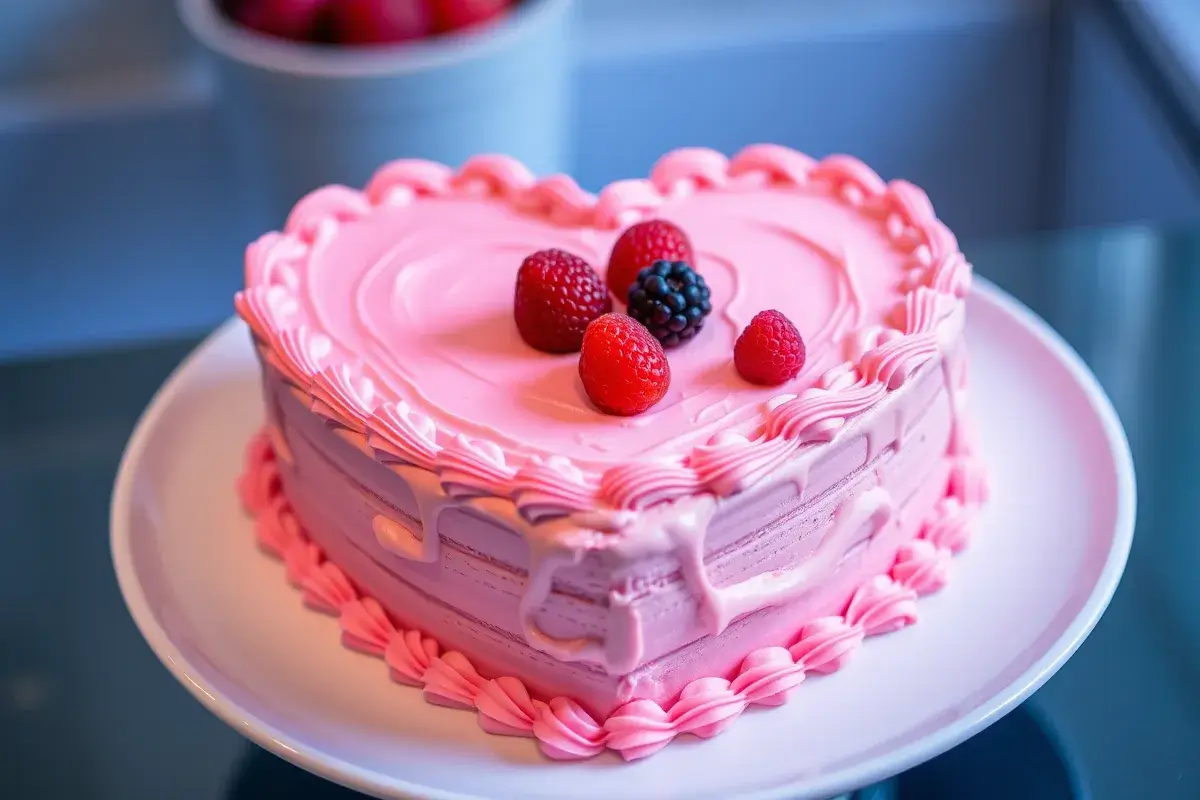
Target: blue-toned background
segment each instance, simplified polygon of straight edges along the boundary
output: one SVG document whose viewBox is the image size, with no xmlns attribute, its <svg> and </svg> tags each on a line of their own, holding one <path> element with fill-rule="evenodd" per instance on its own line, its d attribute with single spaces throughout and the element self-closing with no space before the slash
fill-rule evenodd
<svg viewBox="0 0 1200 800">
<path fill-rule="evenodd" d="M 1163 89 L 1142 77 L 1138 54 L 1109 23 L 1115 2 L 1015 0 L 578 0 L 573 156 L 578 181 L 593 191 L 612 179 L 645 174 L 659 153 L 693 143 L 731 152 L 753 141 L 778 141 L 818 156 L 839 150 L 861 156 L 886 178 L 905 177 L 926 188 L 942 216 L 965 242 L 1040 229 L 1200 217 L 1200 178 L 1171 115 L 1154 95 Z M 252 212 L 217 120 L 213 79 L 167 0 L 8 0 L 0 33 L 0 360 L 114 341 L 204 330 L 227 315 L 240 276 L 242 247 L 255 234 L 281 222 Z M 1175 37 L 1194 0 L 1133 4 L 1145 27 Z M 1175 74 L 1186 88 L 1187 63 L 1179 62 Z"/>
</svg>

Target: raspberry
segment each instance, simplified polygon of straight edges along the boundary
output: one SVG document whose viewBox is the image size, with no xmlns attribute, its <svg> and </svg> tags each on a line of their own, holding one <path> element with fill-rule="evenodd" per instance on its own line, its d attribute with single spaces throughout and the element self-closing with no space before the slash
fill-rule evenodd
<svg viewBox="0 0 1200 800">
<path fill-rule="evenodd" d="M 794 324 L 780 312 L 775 310 L 767 310 L 757 313 L 737 340 L 734 349 L 735 366 L 744 379 L 753 383 L 765 385 L 779 385 L 796 377 L 804 365 L 806 357 L 805 344 Z"/>
<path fill-rule="evenodd" d="M 489 21 L 499 16 L 510 5 L 510 0 L 428 0 L 431 7 L 436 28 L 441 33 L 458 30 Z"/>
<path fill-rule="evenodd" d="M 703 328 L 705 317 L 711 312 L 710 291 L 702 277 L 693 271 L 686 262 L 660 260 L 641 270 L 633 284 L 628 289 L 628 314 L 646 326 L 664 347 L 672 347 L 689 340 Z"/>
<path fill-rule="evenodd" d="M 242 2 L 227 4 L 229 16 L 243 26 L 268 35 L 302 42 L 309 38 L 328 0 L 242 0 Z"/>
<path fill-rule="evenodd" d="M 670 367 L 662 347 L 646 328 L 630 317 L 616 313 L 608 313 L 592 322 L 584 335 L 579 364 L 579 374 L 586 393 L 596 407 L 606 413 L 621 416 L 631 416 L 644 412 L 661 400 L 670 385 Z"/>
<path fill-rule="evenodd" d="M 330 5 L 332 34 L 338 43 L 363 45 L 395 43 L 419 38 L 429 35 L 433 29 L 432 17 L 426 0 L 337 0 Z"/>
<path fill-rule="evenodd" d="M 611 252 L 607 272 L 607 283 L 610 290 L 620 300 L 625 301 L 631 285 L 637 278 L 641 270 L 659 260 L 680 261 L 695 264 L 692 246 L 686 234 L 674 224 L 663 220 L 650 220 L 630 226 L 618 239 Z"/>
<path fill-rule="evenodd" d="M 549 353 L 579 352 L 587 325 L 612 309 L 612 302 L 599 275 L 582 258 L 561 250 L 551 249 L 536 252 L 525 259 L 518 272 L 515 289 L 514 316 L 519 333 L 531 347 Z"/>
</svg>

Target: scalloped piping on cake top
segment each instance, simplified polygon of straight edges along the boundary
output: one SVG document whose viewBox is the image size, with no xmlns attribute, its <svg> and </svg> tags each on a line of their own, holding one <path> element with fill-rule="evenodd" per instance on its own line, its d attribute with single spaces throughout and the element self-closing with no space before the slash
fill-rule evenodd
<svg viewBox="0 0 1200 800">
<path fill-rule="evenodd" d="M 429 703 L 476 711 L 481 728 L 492 734 L 533 737 L 545 756 L 559 760 L 586 759 L 611 749 L 628 761 L 650 756 L 684 733 L 708 739 L 727 729 L 748 706 L 781 706 L 809 674 L 828 674 L 841 669 L 866 637 L 891 632 L 917 622 L 915 599 L 945 586 L 951 556 L 967 545 L 970 525 L 987 495 L 986 477 L 978 460 L 968 455 L 953 457 L 949 492 L 916 538 L 900 548 L 891 570 L 864 583 L 853 595 L 842 615 L 821 618 L 803 625 L 791 647 L 770 646 L 748 653 L 732 678 L 710 677 L 692 680 L 667 709 L 650 699 L 633 700 L 599 721 L 571 698 L 533 699 L 521 680 L 511 677 L 485 678 L 461 652 L 444 652 L 435 640 L 418 631 L 398 627 L 376 600 L 361 594 L 344 574 L 308 538 L 285 497 L 269 433 L 265 430 L 250 441 L 237 491 L 245 508 L 255 519 L 255 534 L 261 549 L 283 560 L 289 582 L 302 591 L 306 605 L 338 617 L 345 646 L 384 659 L 394 681 L 421 688 Z"/>
<path fill-rule="evenodd" d="M 363 451 L 385 460 L 398 459 L 435 472 L 450 496 L 485 494 L 513 499 L 535 517 L 600 509 L 631 510 L 701 492 L 726 495 L 744 488 L 786 449 L 829 440 L 837 429 L 871 407 L 937 354 L 933 344 L 942 328 L 959 326 L 972 272 L 951 232 L 936 218 L 927 196 L 904 180 L 886 183 L 863 163 L 843 155 L 818 161 L 778 145 L 753 145 L 729 160 L 715 151 L 693 148 L 670 152 L 656 164 L 649 179 L 616 181 L 595 197 L 561 174 L 537 181 L 522 164 L 498 155 L 472 158 L 457 172 L 431 161 L 401 160 L 382 167 L 362 192 L 339 186 L 321 188 L 297 203 L 282 232 L 267 233 L 246 250 L 246 288 L 234 300 L 238 312 L 252 329 L 265 359 L 307 396 L 315 413 L 366 437 Z M 880 225 L 893 246 L 911 258 L 901 288 L 905 295 L 895 328 L 858 330 L 862 311 L 852 273 L 841 254 L 825 253 L 842 273 L 837 309 L 828 322 L 831 334 L 854 330 L 862 344 L 846 363 L 832 366 L 817 389 L 768 402 L 760 434 L 735 444 L 743 480 L 730 480 L 720 442 L 705 446 L 710 452 L 613 466 L 597 476 L 575 468 L 568 460 L 540 463 L 486 440 L 447 433 L 448 441 L 440 442 L 436 424 L 403 401 L 379 403 L 375 384 L 356 363 L 338 355 L 328 335 L 296 321 L 298 265 L 325 247 L 343 223 L 360 219 L 380 207 L 404 206 L 426 197 L 495 197 L 526 213 L 570 226 L 613 229 L 641 220 L 670 198 L 694 192 L 712 192 L 749 177 L 780 186 L 804 186 L 824 191 Z M 852 370 L 858 377 L 852 381 L 838 380 Z"/>
</svg>

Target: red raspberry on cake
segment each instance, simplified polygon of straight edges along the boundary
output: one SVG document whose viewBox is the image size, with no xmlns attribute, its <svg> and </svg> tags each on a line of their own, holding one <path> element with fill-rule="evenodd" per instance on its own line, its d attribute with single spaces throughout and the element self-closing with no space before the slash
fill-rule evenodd
<svg viewBox="0 0 1200 800">
<path fill-rule="evenodd" d="M 692 246 L 688 237 L 679 227 L 665 220 L 649 220 L 630 226 L 617 240 L 610 255 L 606 278 L 608 287 L 621 302 L 627 302 L 629 289 L 637 278 L 640 270 L 662 260 L 673 262 L 682 261 L 696 267 Z"/>
<path fill-rule="evenodd" d="M 646 411 L 662 399 L 670 384 L 670 367 L 661 344 L 647 329 L 631 317 L 616 313 L 608 313 L 589 324 L 584 336 L 579 363 L 579 373 L 584 389 L 592 403 L 604 413 L 621 416 L 632 416 Z"/>
<path fill-rule="evenodd" d="M 779 385 L 796 377 L 804 366 L 806 355 L 806 349 L 802 338 L 796 327 L 787 317 L 777 310 L 766 310 L 755 315 L 736 341 L 734 349 L 734 363 L 740 375 L 749 382 L 764 385 Z"/>
<path fill-rule="evenodd" d="M 600 277 L 584 259 L 562 250 L 550 249 L 534 253 L 525 259 L 518 271 L 514 302 L 514 317 L 520 335 L 531 347 L 549 353 L 579 352 L 588 324 L 612 309 L 612 301 Z"/>
</svg>

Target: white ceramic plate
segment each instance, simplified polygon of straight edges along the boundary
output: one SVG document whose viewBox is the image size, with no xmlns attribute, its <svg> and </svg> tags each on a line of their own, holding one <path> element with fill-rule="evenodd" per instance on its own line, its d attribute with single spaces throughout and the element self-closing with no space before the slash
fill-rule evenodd
<svg viewBox="0 0 1200 800">
<path fill-rule="evenodd" d="M 920 624 L 896 634 L 870 639 L 845 670 L 806 682 L 785 707 L 750 711 L 720 737 L 704 742 L 685 737 L 646 761 L 626 765 L 614 754 L 575 764 L 546 763 L 531 740 L 487 736 L 471 714 L 427 705 L 416 690 L 392 684 L 380 662 L 342 648 L 336 621 L 305 609 L 277 563 L 259 554 L 232 490 L 245 442 L 262 420 L 257 366 L 243 325 L 231 321 L 209 338 L 162 388 L 137 427 L 119 471 L 112 508 L 112 550 L 120 585 L 135 622 L 168 669 L 209 709 L 258 744 L 312 772 L 363 792 L 384 797 L 463 798 L 823 798 L 880 780 L 943 752 L 1000 718 L 1046 681 L 1078 647 L 1103 612 L 1120 578 L 1130 546 L 1135 512 L 1135 478 L 1125 437 L 1109 402 L 1080 360 L 1043 322 L 995 288 L 980 284 L 970 301 L 968 336 L 972 352 L 972 407 L 992 477 L 993 497 L 970 547 L 956 559 L 949 587 L 919 602 Z"/>
</svg>

